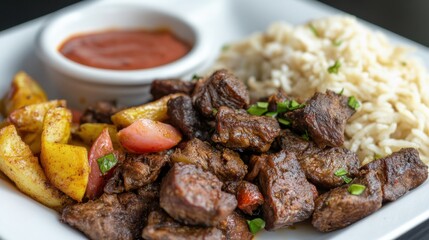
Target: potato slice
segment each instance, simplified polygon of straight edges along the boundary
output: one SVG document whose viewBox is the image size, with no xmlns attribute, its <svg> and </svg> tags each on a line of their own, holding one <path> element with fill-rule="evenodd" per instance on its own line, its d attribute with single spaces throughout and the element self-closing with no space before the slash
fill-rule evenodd
<svg viewBox="0 0 429 240">
<path fill-rule="evenodd" d="M 16 74 L 12 82 L 10 90 L 5 95 L 3 100 L 4 108 L 4 112 L 6 116 L 10 114 L 13 111 L 22 107 L 37 103 L 46 102 L 47 98 L 45 93 L 41 87 L 28 75 L 22 71 Z"/>
<path fill-rule="evenodd" d="M 116 150 L 120 145 L 119 142 L 117 135 L 117 129 L 115 125 L 108 124 L 102 123 L 84 123 L 83 125 L 82 123 L 74 134 L 81 138 L 84 143 L 90 146 L 92 145 L 95 140 L 96 140 L 103 130 L 105 128 L 107 128 L 113 144 Z"/>
<path fill-rule="evenodd" d="M 40 151 L 41 134 L 42 130 L 43 120 L 45 115 L 48 110 L 57 107 L 66 107 L 66 100 L 52 100 L 52 101 L 29 105 L 15 110 L 10 114 L 8 119 L 11 123 L 15 125 L 20 135 L 25 143 L 30 146 L 30 148 L 34 154 L 38 154 Z"/>
<path fill-rule="evenodd" d="M 37 158 L 32 153 L 28 146 L 22 141 L 17 132 L 15 126 L 11 125 L 0 129 L 0 170 L 12 180 L 21 191 L 37 201 L 48 207 L 59 210 L 67 204 L 71 202 L 71 199 L 57 189 L 52 186 L 46 177 L 41 167 Z"/>
<path fill-rule="evenodd" d="M 85 147 L 67 145 L 70 135 L 70 128 L 72 116 L 70 110 L 63 108 L 55 108 L 49 110 L 45 116 L 43 124 L 43 129 L 41 139 L 41 162 L 46 174 L 46 175 L 53 185 L 69 196 L 73 199 L 80 202 L 84 195 L 88 182 L 89 170 L 88 155 Z"/>
<path fill-rule="evenodd" d="M 138 119 L 144 118 L 156 121 L 164 121 L 168 119 L 167 108 L 167 102 L 171 99 L 185 95 L 181 93 L 171 94 L 149 103 L 135 107 L 125 109 L 115 114 L 111 118 L 113 123 L 120 128 L 123 128 L 128 126 Z"/>
</svg>

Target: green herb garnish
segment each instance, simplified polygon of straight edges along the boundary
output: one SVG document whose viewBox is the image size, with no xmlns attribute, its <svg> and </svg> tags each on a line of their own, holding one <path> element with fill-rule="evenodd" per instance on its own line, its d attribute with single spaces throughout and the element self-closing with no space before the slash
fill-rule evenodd
<svg viewBox="0 0 429 240">
<path fill-rule="evenodd" d="M 258 104 L 255 104 L 251 106 L 247 111 L 248 113 L 252 115 L 261 116 L 268 111 L 267 107 L 259 107 Z"/>
<path fill-rule="evenodd" d="M 203 78 L 197 74 L 195 74 L 192 76 L 192 80 L 197 80 Z"/>
<path fill-rule="evenodd" d="M 286 126 L 290 126 L 291 124 L 292 123 L 288 120 L 283 118 L 278 118 L 278 122 Z"/>
<path fill-rule="evenodd" d="M 343 40 L 336 40 L 332 42 L 334 46 L 338 47 L 339 46 L 343 43 Z"/>
<path fill-rule="evenodd" d="M 334 74 L 338 74 L 339 70 L 339 69 L 341 66 L 341 62 L 338 60 L 336 60 L 334 64 L 335 65 L 330 66 L 327 70 L 329 73 Z"/>
<path fill-rule="evenodd" d="M 265 225 L 265 221 L 263 219 L 259 218 L 256 218 L 252 220 L 247 220 L 247 222 L 250 232 L 254 235 L 263 229 L 264 229 Z"/>
<path fill-rule="evenodd" d="M 111 153 L 97 159 L 97 161 L 99 168 L 103 175 L 105 174 L 115 166 L 118 162 L 118 160 L 113 153 Z"/>
<path fill-rule="evenodd" d="M 374 160 L 378 160 L 378 159 L 382 158 L 382 155 L 375 153 L 374 156 Z"/>
<path fill-rule="evenodd" d="M 347 184 L 351 182 L 352 180 L 352 178 L 350 178 L 345 175 L 341 176 L 341 177 L 346 184 L 347 182 Z"/>
<path fill-rule="evenodd" d="M 344 88 L 342 88 L 340 92 L 339 91 L 338 95 L 342 95 L 344 92 Z"/>
<path fill-rule="evenodd" d="M 305 132 L 302 136 L 303 139 L 307 141 L 309 141 L 310 138 L 308 133 L 306 130 Z"/>
<path fill-rule="evenodd" d="M 268 104 L 269 106 L 268 102 L 258 102 L 256 103 L 257 107 L 262 108 L 268 108 Z"/>
<path fill-rule="evenodd" d="M 342 176 L 347 174 L 348 173 L 347 170 L 346 170 L 342 168 L 338 169 L 334 174 L 336 176 Z"/>
<path fill-rule="evenodd" d="M 363 193 L 366 188 L 364 185 L 358 184 L 351 184 L 348 189 L 348 192 L 353 195 L 359 195 Z"/>
<path fill-rule="evenodd" d="M 212 114 L 215 115 L 218 113 L 218 110 L 215 108 L 212 109 Z"/>
<path fill-rule="evenodd" d="M 230 47 L 230 45 L 226 44 L 222 46 L 221 50 L 222 52 L 227 51 Z"/>
<path fill-rule="evenodd" d="M 407 66 L 407 62 L 403 61 L 401 63 L 402 66 Z"/>
<path fill-rule="evenodd" d="M 291 111 L 304 107 L 305 106 L 304 102 L 303 104 L 299 104 L 297 101 L 293 100 L 289 101 L 290 100 L 285 100 L 287 101 L 277 103 L 277 112 L 280 113 Z"/>
<path fill-rule="evenodd" d="M 276 117 L 278 113 L 276 112 L 269 112 L 265 113 L 265 116 L 271 117 L 275 118 Z"/>
<path fill-rule="evenodd" d="M 320 37 L 320 35 L 317 29 L 314 25 L 310 23 L 309 26 L 311 30 L 314 34 L 316 37 Z"/>
<path fill-rule="evenodd" d="M 351 96 L 350 98 L 349 96 L 348 102 L 348 106 L 354 109 L 355 110 L 357 110 L 360 106 L 360 104 L 358 100 L 353 96 Z"/>
</svg>

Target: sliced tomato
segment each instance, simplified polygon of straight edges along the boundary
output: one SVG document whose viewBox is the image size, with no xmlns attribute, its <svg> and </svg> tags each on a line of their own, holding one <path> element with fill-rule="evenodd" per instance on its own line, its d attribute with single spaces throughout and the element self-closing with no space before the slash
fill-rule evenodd
<svg viewBox="0 0 429 240">
<path fill-rule="evenodd" d="M 98 159 L 106 155 L 114 152 L 113 146 L 108 130 L 108 128 L 104 128 L 98 138 L 94 142 L 88 154 L 88 157 L 90 169 L 89 179 L 86 191 L 86 196 L 90 199 L 94 199 L 98 197 L 103 193 L 103 189 L 108 179 L 111 174 L 102 175 L 102 174 L 98 165 L 97 160 Z M 109 171 L 109 172 L 113 172 L 113 168 Z"/>
<path fill-rule="evenodd" d="M 118 132 L 119 141 L 124 148 L 131 152 L 138 153 L 142 153 L 157 152 L 169 149 L 176 145 L 180 142 L 182 138 L 180 132 L 171 125 L 160 122 L 147 119 L 139 119 L 127 127 Z"/>
</svg>

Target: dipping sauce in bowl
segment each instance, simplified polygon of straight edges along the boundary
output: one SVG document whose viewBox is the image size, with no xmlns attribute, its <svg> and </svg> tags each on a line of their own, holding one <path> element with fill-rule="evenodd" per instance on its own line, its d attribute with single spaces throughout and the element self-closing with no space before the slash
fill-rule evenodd
<svg viewBox="0 0 429 240">
<path fill-rule="evenodd" d="M 179 59 L 187 54 L 191 49 L 190 45 L 176 36 L 170 31 L 166 29 L 152 30 L 115 30 L 76 35 L 69 38 L 59 47 L 59 51 L 66 57 L 75 62 L 88 66 L 99 68 L 117 70 L 128 70 L 145 69 L 159 66 L 167 64 Z"/>
</svg>

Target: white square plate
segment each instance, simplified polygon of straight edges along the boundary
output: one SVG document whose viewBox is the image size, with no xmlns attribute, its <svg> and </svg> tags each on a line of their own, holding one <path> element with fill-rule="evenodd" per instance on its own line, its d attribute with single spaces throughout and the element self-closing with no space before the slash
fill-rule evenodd
<svg viewBox="0 0 429 240">
<path fill-rule="evenodd" d="M 206 32 L 212 40 L 213 49 L 221 49 L 222 44 L 242 38 L 256 31 L 264 31 L 272 21 L 282 20 L 295 24 L 303 23 L 311 19 L 342 13 L 341 12 L 314 1 L 306 0 L 204 0 L 136 0 L 142 4 L 168 9 L 206 27 Z M 284 229 L 279 231 L 259 234 L 257 239 L 392 239 L 402 234 L 423 221 L 429 217 L 429 206 L 426 202 L 429 198 L 429 183 L 425 181 L 423 185 L 396 201 L 383 206 L 379 211 L 364 219 L 344 229 L 326 234 L 318 232 L 307 223 L 298 224 L 295 229 Z M 64 240 L 73 239 L 86 239 L 82 234 L 64 224 L 60 223 L 58 214 L 36 202 L 18 191 L 11 183 L 0 176 L 0 239 L 14 240 L 19 239 L 60 239 Z M 48 83 L 47 78 L 34 52 L 35 38 L 39 29 L 48 17 L 43 17 L 0 33 L 0 95 L 7 91 L 11 79 L 18 70 L 24 70 L 40 82 L 47 91 L 50 98 L 57 97 Z M 407 44 L 416 48 L 418 54 L 425 62 L 429 64 L 429 53 L 428 49 L 411 41 L 367 23 L 360 21 L 374 29 L 384 32 L 394 42 Z M 76 8 L 84 8 L 89 5 L 99 4 L 99 1 L 86 1 L 67 8 L 63 11 Z M 219 51 L 213 50 L 206 67 L 215 59 Z"/>
</svg>

